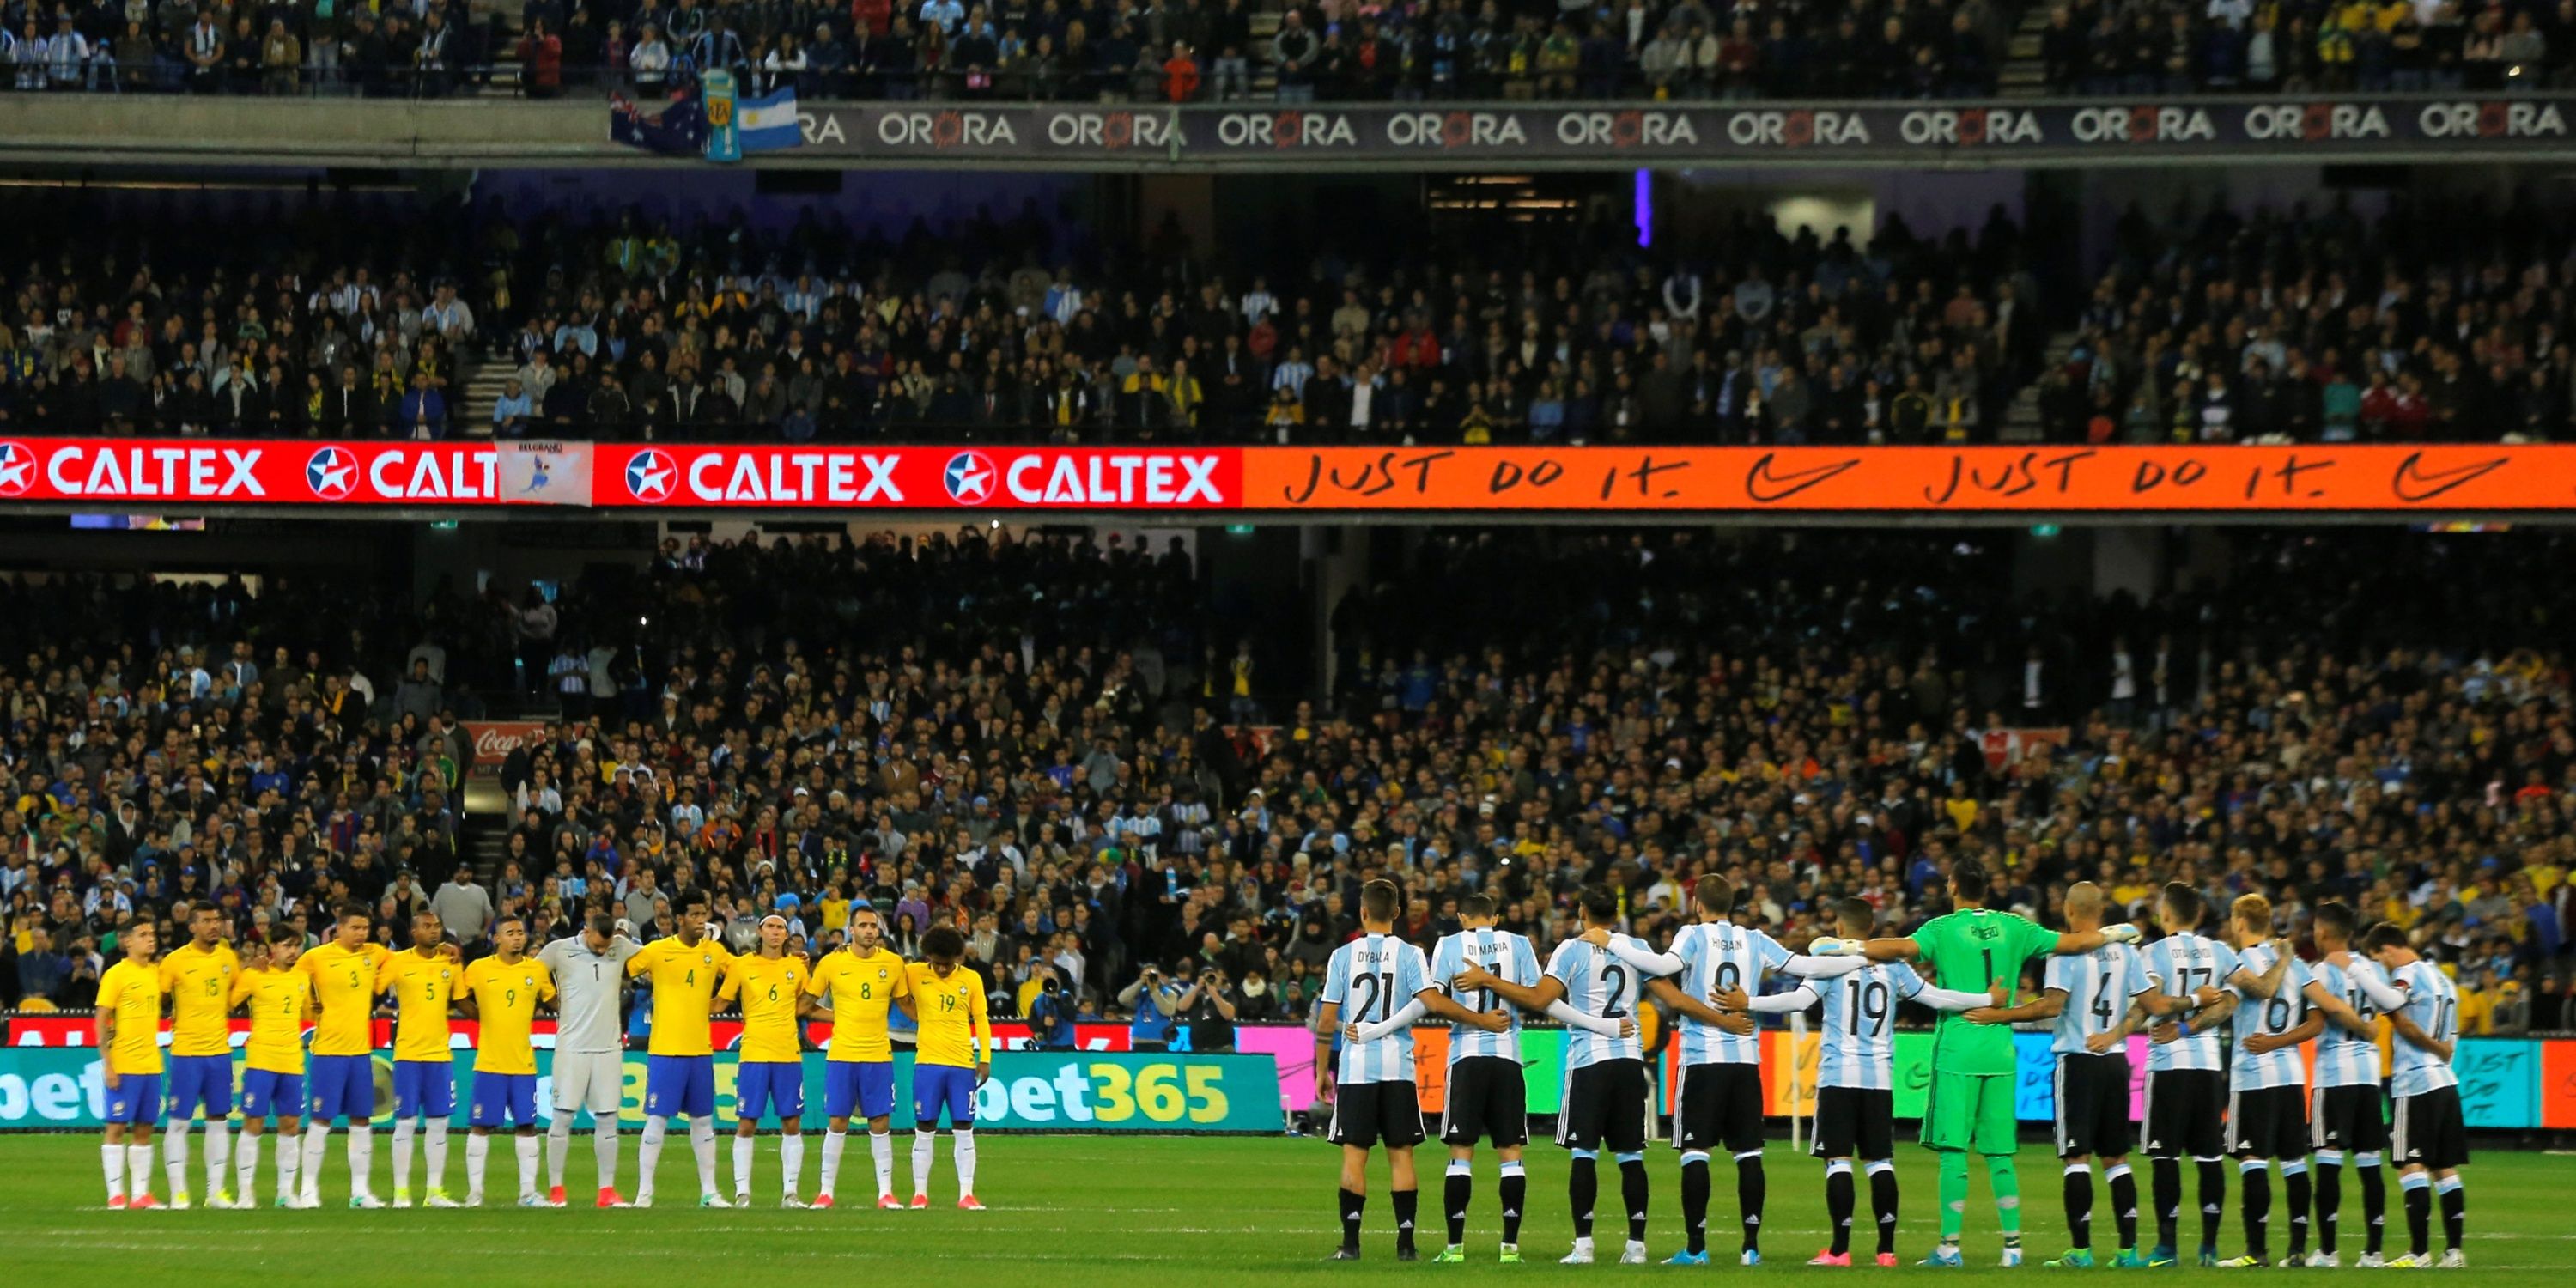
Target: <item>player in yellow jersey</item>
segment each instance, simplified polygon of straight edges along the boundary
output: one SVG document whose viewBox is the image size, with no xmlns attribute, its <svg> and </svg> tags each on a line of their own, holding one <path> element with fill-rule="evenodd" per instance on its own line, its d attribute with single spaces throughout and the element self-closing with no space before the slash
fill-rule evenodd
<svg viewBox="0 0 2576 1288">
<path fill-rule="evenodd" d="M 303 1208 L 297 1180 L 301 1158 L 300 1117 L 304 1096 L 302 1028 L 312 1009 L 312 978 L 294 968 L 302 949 L 302 934 L 283 925 L 273 928 L 267 943 L 249 942 L 245 969 L 236 977 L 229 997 L 234 1008 L 245 1009 L 250 1022 L 243 1087 L 243 1140 L 237 1153 L 236 1206 L 256 1207 L 255 1191 L 260 1137 L 272 1116 L 279 1131 L 274 1155 L 278 1184 L 277 1207 Z"/>
<path fill-rule="evenodd" d="M 445 942 L 443 926 L 437 913 L 423 910 L 412 919 L 412 948 L 389 957 L 378 969 L 376 991 L 393 995 L 398 1005 L 393 1069 L 396 1104 L 393 1141 L 393 1207 L 410 1208 L 409 1184 L 410 1164 L 421 1119 L 427 1119 L 425 1206 L 438 1209 L 458 1206 L 444 1189 L 443 1180 L 454 1095 L 450 1013 L 465 990 L 457 950 Z"/>
<path fill-rule="evenodd" d="M 744 1024 L 737 1068 L 737 1129 L 733 1151 L 735 1206 L 750 1206 L 758 1122 L 773 1109 L 780 1121 L 784 1208 L 804 1208 L 798 1196 L 803 1158 L 803 1064 L 798 1025 L 801 999 L 812 970 L 804 958 L 785 953 L 788 928 L 785 917 L 773 914 L 759 922 L 757 953 L 732 959 L 719 993 L 719 1001 L 738 1001 Z"/>
<path fill-rule="evenodd" d="M 482 1205 L 491 1130 L 507 1119 L 513 1128 L 520 1183 L 518 1206 L 546 1206 L 538 1191 L 539 1144 L 534 1113 L 536 1078 L 531 1031 L 536 1009 L 556 996 L 551 973 L 543 962 L 525 955 L 527 932 L 524 918 L 506 913 L 493 924 L 494 955 L 476 961 L 465 971 L 466 1007 L 480 1023 L 469 1119 L 467 1208 Z"/>
<path fill-rule="evenodd" d="M 350 900 L 335 908 L 334 939 L 302 955 L 295 966 L 310 978 L 317 1013 L 308 1078 L 313 1112 L 306 1124 L 301 1169 L 301 1206 L 318 1208 L 321 1163 L 334 1120 L 345 1118 L 348 1124 L 347 1160 L 351 1178 L 350 1207 L 365 1209 L 381 1207 L 370 1186 L 374 1100 L 371 1022 L 378 970 L 391 956 L 383 946 L 371 943 L 372 915 L 365 904 Z"/>
<path fill-rule="evenodd" d="M 922 946 L 927 962 L 909 965 L 908 996 L 900 1003 L 919 1026 L 914 1082 L 916 1133 L 913 1149 L 914 1209 L 928 1208 L 929 1177 L 941 1111 L 945 1111 L 952 1131 L 953 1159 L 959 1178 L 961 1210 L 984 1210 L 972 1191 L 977 1157 L 972 1130 L 976 1091 L 989 1073 L 992 1041 L 982 977 L 960 966 L 965 950 L 964 936 L 952 926 L 939 926 L 923 937 Z"/>
<path fill-rule="evenodd" d="M 151 921 L 139 918 L 127 922 L 118 933 L 124 959 L 110 966 L 100 979 L 95 1012 L 106 1100 L 105 1133 L 102 1156 L 111 1209 L 142 1210 L 160 1206 L 151 1193 L 152 1130 L 160 1109 L 164 1065 L 157 1037 L 165 993 L 154 960 L 158 932 Z"/>
<path fill-rule="evenodd" d="M 645 1125 L 640 1146 L 641 1173 L 634 1207 L 649 1207 L 653 1198 L 658 1161 L 671 1116 L 687 1117 L 701 1191 L 700 1207 L 731 1207 L 716 1191 L 713 1065 L 709 1023 L 712 997 L 733 957 L 705 928 L 711 905 L 704 890 L 685 889 L 672 899 L 678 934 L 648 943 L 625 963 L 629 977 L 648 977 L 652 994 Z"/>
<path fill-rule="evenodd" d="M 882 947 L 883 924 L 878 912 L 861 906 L 850 911 L 846 949 L 825 956 L 808 982 L 805 1015 L 823 1012 L 810 998 L 827 998 L 834 1025 L 827 1066 L 827 1129 L 822 1152 L 820 1190 L 813 1206 L 830 1209 L 852 1113 L 867 1119 L 881 1210 L 902 1207 L 894 1195 L 890 1116 L 893 1103 L 893 1065 L 887 1013 L 898 997 L 909 997 L 909 970 L 902 956 Z"/>
<path fill-rule="evenodd" d="M 173 1031 L 168 1060 L 166 1114 L 162 1153 L 170 1185 L 170 1208 L 184 1211 L 192 1205 L 188 1182 L 189 1124 L 202 1107 L 205 1120 L 208 1208 L 225 1209 L 233 1206 L 228 1177 L 230 1154 L 228 1128 L 232 1105 L 232 1067 L 228 1020 L 231 990 L 240 970 L 238 955 L 222 937 L 228 928 L 221 908 L 209 900 L 185 906 L 191 940 L 162 956 L 158 973 L 169 1000 Z"/>
</svg>

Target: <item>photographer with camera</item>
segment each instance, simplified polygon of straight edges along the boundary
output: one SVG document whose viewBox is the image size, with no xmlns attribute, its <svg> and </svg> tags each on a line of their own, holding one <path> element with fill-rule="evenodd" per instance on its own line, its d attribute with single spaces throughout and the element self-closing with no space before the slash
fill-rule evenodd
<svg viewBox="0 0 2576 1288">
<path fill-rule="evenodd" d="M 1120 1005 L 1131 1008 L 1131 1049 L 1140 1052 L 1162 1052 L 1168 1050 L 1176 1028 L 1174 1018 L 1195 994 L 1195 987 L 1185 989 L 1166 974 L 1157 963 L 1147 962 L 1136 980 L 1118 994 Z"/>
<path fill-rule="evenodd" d="M 1189 1024 L 1190 1048 L 1193 1052 L 1216 1053 L 1233 1052 L 1236 1044 L 1234 1024 L 1240 1012 L 1240 998 L 1232 990 L 1232 982 L 1222 969 L 1206 965 L 1183 996 L 1181 1015 Z"/>
<path fill-rule="evenodd" d="M 1070 1051 L 1077 1047 L 1076 1004 L 1064 987 L 1061 977 L 1053 965 L 1041 962 L 1032 966 L 1032 973 L 1038 984 L 1038 990 L 1027 1005 L 1025 1018 L 1037 1050 Z"/>
</svg>

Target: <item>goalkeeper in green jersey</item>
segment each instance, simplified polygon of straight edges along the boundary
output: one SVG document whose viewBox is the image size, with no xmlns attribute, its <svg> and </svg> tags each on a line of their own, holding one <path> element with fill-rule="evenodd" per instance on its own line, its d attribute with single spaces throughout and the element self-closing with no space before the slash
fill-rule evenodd
<svg viewBox="0 0 2576 1288">
<path fill-rule="evenodd" d="M 1962 1266 L 1959 1243 L 1969 1182 L 1967 1156 L 1972 1151 L 1984 1156 L 1997 1203 L 2004 1242 L 2003 1266 L 2021 1264 L 2014 1042 L 2008 1025 L 1971 1023 L 1962 1013 L 1943 1013 L 1935 1031 L 1932 1084 L 1922 1124 L 1921 1142 L 1939 1154 L 1941 1244 L 1922 1264 L 1929 1266 Z M 2134 925 L 2120 924 L 2089 932 L 2058 934 L 2019 916 L 1985 909 L 1991 881 L 1981 862 L 1964 856 L 1953 863 L 1948 885 L 1957 910 L 1923 925 L 1911 937 L 1856 940 L 1818 939 L 1808 950 L 1818 956 L 1864 955 L 1875 961 L 1919 961 L 1942 989 L 1983 993 L 1999 982 L 2017 991 L 2024 962 L 2037 955 L 2089 953 L 2111 942 L 2134 943 L 2140 936 Z"/>
</svg>

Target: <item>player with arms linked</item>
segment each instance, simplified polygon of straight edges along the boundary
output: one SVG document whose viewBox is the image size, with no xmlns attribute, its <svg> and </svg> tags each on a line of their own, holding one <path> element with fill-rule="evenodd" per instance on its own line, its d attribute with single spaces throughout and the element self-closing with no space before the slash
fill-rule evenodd
<svg viewBox="0 0 2576 1288">
<path fill-rule="evenodd" d="M 2205 913 L 2201 895 L 2188 884 L 2173 882 L 2162 889 L 2158 917 L 2164 936 L 2145 950 L 2144 960 L 2153 988 L 2136 1000 L 2138 1018 L 2153 1020 L 2143 1119 L 2153 1171 L 2152 1192 L 2160 1240 L 2148 1257 L 2149 1266 L 2162 1267 L 2176 1263 L 2182 1198 L 2181 1158 L 2189 1156 L 2197 1166 L 2202 1207 L 2200 1263 L 2216 1265 L 2216 1242 L 2224 1211 L 2225 1179 L 2221 1153 L 2225 1079 L 2215 1028 L 2232 1015 L 2240 996 L 2225 985 L 2240 967 L 2235 951 L 2224 942 L 2196 933 Z"/>
<path fill-rule="evenodd" d="M 233 1083 L 228 1019 L 233 988 L 242 966 L 233 947 L 222 938 L 227 921 L 220 907 L 209 900 L 185 905 L 192 940 L 163 955 L 158 967 L 170 1005 L 171 1039 L 168 1060 L 168 1121 L 163 1137 L 163 1153 L 171 1188 L 170 1208 L 183 1211 L 192 1205 L 187 1181 L 189 1124 L 202 1107 L 205 1121 L 207 1208 L 226 1209 L 234 1206 L 228 1175 L 230 1148 L 228 1132 Z"/>
<path fill-rule="evenodd" d="M 519 1178 L 518 1206 L 535 1207 L 548 1204 L 539 1194 L 539 1143 L 534 1115 L 536 1075 L 531 1034 L 538 1007 L 557 997 L 552 975 L 544 963 L 526 955 L 526 921 L 515 913 L 502 915 L 493 925 L 494 955 L 479 959 L 464 971 L 462 1007 L 481 1024 L 469 1109 L 467 1208 L 482 1206 L 492 1130 L 505 1124 L 511 1126 Z"/>
<path fill-rule="evenodd" d="M 907 986 L 898 1003 L 918 1026 L 914 1087 L 916 1130 L 912 1159 L 915 1190 L 911 1207 L 926 1210 L 937 1134 L 944 1111 L 952 1135 L 952 1159 L 958 1174 L 960 1210 L 985 1210 L 973 1191 L 978 1159 L 974 1130 L 975 1094 L 989 1074 L 993 1042 L 982 976 L 961 964 L 967 950 L 963 935 L 953 926 L 942 925 L 925 934 L 921 945 L 926 961 L 910 965 Z"/>
<path fill-rule="evenodd" d="M 1605 949 L 1625 967 L 1641 973 L 1666 1014 L 1677 1016 L 1681 1060 L 1674 1142 L 1682 1169 L 1682 1203 L 1687 1243 L 1667 1264 L 1706 1264 L 1705 1229 L 1711 1190 L 1709 1147 L 1721 1146 L 1734 1154 L 1741 1233 L 1740 1265 L 1760 1264 L 1759 1235 L 1768 1194 L 1762 1159 L 1765 1100 L 1760 1077 L 1761 1047 L 1742 995 L 1776 970 L 1822 978 L 1858 972 L 1867 964 L 1855 958 L 1828 960 L 1794 955 L 1763 931 L 1731 922 L 1736 889 L 1727 879 L 1713 874 L 1699 877 L 1693 893 L 1700 920 L 1675 934 L 1669 953 L 1653 953 L 1638 942 L 1587 930 L 1584 940 Z M 1713 1008 L 1709 998 L 1733 997 L 1738 1010 L 1730 1015 Z"/>
<path fill-rule="evenodd" d="M 2404 1007 L 2406 995 L 2391 985 L 2377 963 L 2353 952 L 2358 926 L 2354 910 L 2338 901 L 2317 907 L 2312 926 L 2320 958 L 2313 968 L 2313 985 L 2344 1002 L 2344 1009 L 2319 1037 L 2310 1098 L 2310 1141 L 2316 1176 L 2315 1201 L 2319 1249 L 2306 1262 L 2310 1267 L 2333 1268 L 2341 1264 L 2338 1244 L 2343 1172 L 2348 1165 L 2357 1172 L 2363 1199 L 2366 1247 L 2354 1264 L 2360 1268 L 2382 1267 L 2385 1220 L 2383 1153 L 2389 1146 L 2377 1025 L 2378 1016 Z"/>
<path fill-rule="evenodd" d="M 1941 1243 L 1921 1264 L 1954 1268 L 1965 1264 L 1959 1245 L 1969 1182 L 1967 1154 L 1982 1155 L 1998 1208 L 2005 1267 L 2021 1265 L 2015 1076 L 2017 1063 L 2011 1030 L 1956 1014 L 1942 1014 L 1934 1036 L 1932 1085 L 1922 1125 L 1922 1143 L 1938 1153 Z M 2016 990 L 2025 961 L 2046 954 L 2083 955 L 2112 943 L 2135 943 L 2140 932 L 2126 924 L 2059 934 L 2019 916 L 1984 908 L 1991 879 L 1980 861 L 1965 856 L 1954 862 L 1947 886 L 1956 910 L 1922 925 L 1911 937 L 1817 942 L 1810 951 L 1827 956 L 1860 953 L 1876 961 L 1919 961 L 1929 966 L 1942 986 L 1960 992 L 1988 992 L 1998 984 Z"/>
<path fill-rule="evenodd" d="M 890 1117 L 893 1104 L 893 1068 L 888 1012 L 898 999 L 909 996 L 909 968 L 901 956 L 882 947 L 883 922 L 874 909 L 853 907 L 849 915 L 849 937 L 844 949 L 825 956 L 807 983 L 806 1017 L 823 1013 L 811 998 L 826 999 L 833 1024 L 826 1079 L 827 1130 L 822 1151 L 820 1188 L 812 1206 L 831 1208 L 848 1131 L 853 1116 L 866 1120 L 881 1210 L 902 1207 L 894 1192 Z"/>
<path fill-rule="evenodd" d="M 1928 984 L 1908 964 L 1872 964 L 1836 979 L 1805 983 L 1790 992 L 1748 999 L 1739 986 L 1720 1000 L 1726 1007 L 1761 1013 L 1788 1013 L 1823 1004 L 1813 1155 L 1826 1160 L 1831 1244 L 1807 1263 L 1816 1266 L 1850 1266 L 1850 1231 L 1856 1207 L 1855 1160 L 1867 1163 L 1878 1234 L 1876 1261 L 1880 1267 L 1894 1267 L 1898 1190 L 1893 1155 L 1893 1030 L 1898 1002 L 1911 1000 L 1944 1013 L 1994 1009 L 2007 1000 L 2008 988 L 1999 979 L 1984 994 L 1955 991 Z M 1877 908 L 1862 899 L 1848 898 L 1836 905 L 1838 931 L 1849 939 L 1865 939 L 1877 925 Z"/>
<path fill-rule="evenodd" d="M 251 943 L 246 969 L 235 979 L 229 1000 L 249 1017 L 243 1084 L 244 1137 L 237 1155 L 236 1205 L 254 1208 L 259 1138 L 272 1118 L 276 1127 L 277 1207 L 305 1208 L 298 1181 L 301 1160 L 300 1115 L 304 1100 L 303 1022 L 312 1014 L 312 978 L 295 968 L 303 948 L 303 937 L 289 926 L 275 926 L 266 944 Z"/>
<path fill-rule="evenodd" d="M 1448 1240 L 1435 1262 L 1464 1262 L 1464 1228 L 1473 1190 L 1473 1161 L 1477 1141 L 1489 1138 L 1499 1154 L 1502 1215 L 1501 1259 L 1506 1263 L 1519 1262 L 1518 1235 L 1527 1196 L 1523 1154 L 1527 1141 L 1527 1097 L 1520 1051 L 1520 1018 L 1517 1011 L 1504 1011 L 1508 1024 L 1498 1032 L 1479 1024 L 1454 1023 L 1450 1026 L 1441 1137 L 1451 1153 L 1443 1185 Z M 1461 931 L 1438 940 L 1430 959 L 1432 980 L 1452 978 L 1472 964 L 1516 985 L 1535 986 L 1542 972 L 1527 937 L 1497 929 L 1496 899 L 1478 891 L 1460 901 Z M 1410 1000 L 1387 1021 L 1345 1025 L 1345 1041 L 1358 1046 L 1400 1036 L 1428 1009 L 1419 998 Z M 1610 1037 L 1635 1033 L 1634 1017 L 1610 1020 L 1586 1015 L 1561 1001 L 1548 1007 L 1547 1015 L 1571 1027 Z M 1496 998 L 1466 993 L 1454 999 L 1479 1015 L 1497 1011 Z"/>
<path fill-rule="evenodd" d="M 1418 1259 L 1413 1236 L 1418 1192 L 1412 1149 L 1424 1139 L 1410 1034 L 1391 1022 L 1400 1009 L 1399 996 L 1417 1000 L 1428 1013 L 1498 1034 L 1510 1026 L 1502 1013 L 1479 1014 L 1449 999 L 1432 980 L 1421 949 L 1393 935 L 1403 896 L 1393 882 L 1375 878 L 1362 887 L 1359 906 L 1362 934 L 1333 951 L 1315 1014 L 1317 1094 L 1334 1102 L 1330 1138 L 1342 1152 L 1338 1198 L 1342 1241 L 1332 1260 L 1357 1260 L 1366 1192 L 1366 1169 L 1369 1150 L 1382 1143 L 1388 1152 L 1400 1261 Z M 1333 1039 L 1353 1025 L 1380 1029 L 1382 1037 L 1342 1043 L 1336 1068 Z"/>
<path fill-rule="evenodd" d="M 2429 1240 L 2430 1213 L 2437 1193 L 2444 1216 L 2446 1249 L 2438 1264 L 2444 1268 L 2465 1268 L 2465 1192 L 2457 1169 L 2469 1161 L 2458 1079 L 2451 1063 L 2458 1034 L 2459 999 L 2455 984 L 2440 968 L 2414 950 L 2399 927 L 2384 922 L 2373 927 L 2363 942 L 2371 957 L 2405 996 L 2404 1006 L 2388 1012 L 2393 1038 L 2390 1092 L 2396 1108 L 2391 1133 L 2410 1234 L 2410 1253 L 2387 1263 L 2393 1268 L 2420 1268 L 2433 1264 Z"/>
<path fill-rule="evenodd" d="M 1634 1027 L 1624 1024 L 1618 1037 L 1586 1032 L 1570 1035 L 1557 1139 L 1572 1155 L 1568 1186 L 1574 1230 L 1573 1247 L 1561 1264 L 1590 1264 L 1594 1261 L 1593 1216 L 1598 1193 L 1597 1156 L 1606 1147 L 1619 1165 L 1628 1227 L 1620 1264 L 1645 1263 L 1650 1183 L 1643 1159 L 1648 1076 Z M 1620 914 L 1618 896 L 1606 886 L 1589 885 L 1578 896 L 1585 934 L 1559 944 L 1536 987 L 1519 987 L 1472 966 L 1453 980 L 1453 987 L 1486 990 L 1527 1011 L 1549 1011 L 1562 1000 L 1584 1014 L 1607 1020 L 1633 1019 L 1642 988 L 1640 970 L 1619 960 L 1617 948 L 1646 953 L 1647 946 L 1614 931 Z"/>
<path fill-rule="evenodd" d="M 2113 1266 L 2144 1269 L 2147 1260 L 2137 1251 L 2137 1190 L 2127 1159 L 2134 1132 L 2129 1110 L 2130 1068 L 2125 1042 L 2135 1026 L 2134 1002 L 2153 988 L 2137 950 L 2127 943 L 2112 943 L 2080 956 L 2053 956 L 2046 967 L 2041 996 L 2020 1006 L 1967 1014 L 1972 1022 L 2002 1024 L 2050 1022 L 2054 1071 L 2055 1144 L 2064 1169 L 2064 1202 L 2073 1246 L 2048 1266 L 2076 1270 L 2096 1265 L 2090 1241 L 2094 1199 L 2093 1160 L 2102 1161 L 2118 1226 L 2121 1251 Z M 2106 899 L 2099 886 L 2081 881 L 2068 889 L 2063 906 L 2070 931 L 2097 931 L 2103 923 Z"/>
<path fill-rule="evenodd" d="M 653 1201 L 659 1159 L 672 1116 L 687 1118 L 700 1190 L 700 1207 L 731 1207 L 716 1189 L 714 1074 L 710 1023 L 713 995 L 733 957 L 705 928 L 711 904 L 704 890 L 686 889 L 675 898 L 677 934 L 646 944 L 625 962 L 628 976 L 649 978 L 652 995 L 652 1025 L 648 1047 L 646 1122 L 640 1146 L 640 1173 L 634 1207 L 649 1208 Z"/>
<path fill-rule="evenodd" d="M 373 1091 L 372 1018 L 378 970 L 392 957 L 386 948 L 369 940 L 373 919 L 365 905 L 351 900 L 338 906 L 333 940 L 301 955 L 295 966 L 309 976 L 318 1013 L 312 1039 L 307 1086 L 313 1099 L 301 1156 L 301 1207 L 318 1207 L 321 1166 L 334 1120 L 346 1118 L 349 1131 L 345 1154 L 351 1179 L 350 1207 L 366 1210 L 383 1206 L 371 1191 Z"/>
</svg>

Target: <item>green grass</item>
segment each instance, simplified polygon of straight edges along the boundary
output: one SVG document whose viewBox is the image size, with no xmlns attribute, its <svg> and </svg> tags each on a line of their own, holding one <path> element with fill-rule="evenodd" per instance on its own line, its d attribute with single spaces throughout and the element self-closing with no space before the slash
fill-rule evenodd
<svg viewBox="0 0 2576 1288">
<path fill-rule="evenodd" d="M 1467 1267 L 1395 1264 L 1383 1161 L 1372 1170 L 1365 1261 L 1355 1266 L 1323 1263 L 1334 1242 L 1335 1149 L 1318 1140 L 986 1136 L 977 1186 L 990 1212 L 957 1212 L 947 1147 L 941 1143 L 931 1212 L 884 1213 L 859 1203 L 826 1213 L 775 1208 L 776 1139 L 763 1138 L 759 1208 L 728 1211 L 697 1210 L 692 1159 L 682 1138 L 664 1151 L 656 1210 L 346 1211 L 341 1142 L 332 1142 L 322 1211 L 123 1213 L 106 1211 L 95 1136 L 0 1137 L 0 1238 L 14 1283 L 260 1285 L 319 1275 L 368 1288 L 492 1281 L 631 1285 L 896 1276 L 997 1285 L 1186 1287 L 1249 1271 L 1319 1282 L 1470 1282 L 1680 1273 L 1660 1267 L 1557 1268 L 1568 1239 L 1562 1151 L 1538 1144 L 1529 1151 L 1531 1215 L 1522 1239 L 1532 1264 L 1510 1269 L 1493 1264 L 1498 1216 L 1492 1159 L 1481 1160 Z M 2469 1168 L 2471 1270 L 2444 1282 L 2525 1285 L 2576 1265 L 2563 1188 L 2576 1168 L 2566 1157 L 2494 1151 Z M 1809 1270 L 1799 1265 L 1825 1241 L 1821 1166 L 1773 1145 L 1763 1276 L 1811 1281 L 1885 1272 Z M 2040 1147 L 2022 1151 L 2032 1268 L 2007 1273 L 1994 1266 L 1999 1242 L 1981 1177 L 1971 1198 L 1966 1279 L 2055 1275 L 2035 1266 L 2065 1246 L 2056 1170 Z M 1906 1203 L 1899 1249 L 1911 1277 L 1935 1230 L 1930 1158 L 1909 1146 L 1902 1161 Z M 1658 1259 L 1679 1248 L 1678 1182 L 1670 1149 L 1651 1153 L 1655 1191 L 1650 1246 Z M 1721 1175 L 1710 1226 L 1720 1260 L 1729 1262 L 1736 1243 L 1732 1179 Z M 1425 1255 L 1441 1243 L 1436 1152 L 1424 1151 Z M 853 1141 L 844 1166 L 844 1198 L 869 1198 L 872 1174 L 864 1141 Z M 496 1140 L 489 1187 L 505 1206 L 515 1193 L 515 1158 Z M 573 1142 L 569 1180 L 576 1196 L 592 1186 L 588 1141 Z M 2347 1185 L 2346 1261 L 2359 1247 L 2357 1186 Z M 377 1134 L 377 1194 L 389 1198 L 389 1138 Z M 2404 1250 L 2403 1211 L 2391 1178 L 2390 1244 Z M 450 1189 L 463 1193 L 463 1133 L 450 1157 Z M 909 1185 L 909 1140 L 898 1140 L 897 1187 Z M 1622 1232 L 1615 1220 L 1602 1225 L 1604 1252 L 1615 1258 Z M 1602 1212 L 1616 1209 L 1617 1177 L 1605 1174 Z M 637 1140 L 628 1133 L 622 1153 L 631 1190 Z M 2240 1230 L 2231 1207 L 2222 1248 L 2235 1252 Z M 730 1185 L 729 1142 L 719 1140 L 722 1182 Z M 261 1198 L 273 1198 L 274 1172 L 263 1160 Z M 819 1139 L 805 1163 L 809 1191 L 819 1162 Z M 2096 1245 L 2115 1243 L 2105 1218 Z"/>
</svg>

